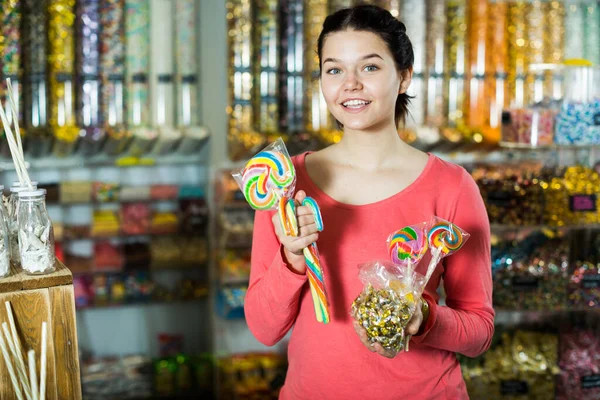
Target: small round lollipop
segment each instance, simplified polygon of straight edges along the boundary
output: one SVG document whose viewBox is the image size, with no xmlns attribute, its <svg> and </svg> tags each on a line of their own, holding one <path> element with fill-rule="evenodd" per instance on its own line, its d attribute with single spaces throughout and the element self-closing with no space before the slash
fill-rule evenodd
<svg viewBox="0 0 600 400">
<path fill-rule="evenodd" d="M 459 250 L 466 242 L 470 235 L 451 222 L 442 219 L 438 217 L 433 217 L 429 225 L 428 241 L 432 253 L 432 257 L 427 269 L 425 282 L 428 282 L 440 260 L 445 257 Z"/>
<path fill-rule="evenodd" d="M 429 245 L 433 248 L 438 248 L 443 255 L 448 255 L 460 249 L 464 244 L 466 240 L 465 239 L 462 230 L 457 226 L 446 221 L 440 221 L 431 227 L 428 236 Z"/>
<path fill-rule="evenodd" d="M 242 174 L 242 180 L 244 195 L 251 207 L 257 210 L 268 210 L 277 208 L 279 200 L 283 197 L 288 197 L 293 191 L 296 179 L 295 170 L 291 158 L 282 152 L 276 151 L 266 150 L 259 153 L 247 162 Z"/>
<path fill-rule="evenodd" d="M 426 233 L 424 227 L 425 224 L 415 225 L 407 226 L 391 234 L 388 240 L 388 244 L 391 258 L 394 263 L 399 264 L 409 264 L 413 266 L 417 264 L 422 258 L 428 249 L 428 245 Z"/>
</svg>

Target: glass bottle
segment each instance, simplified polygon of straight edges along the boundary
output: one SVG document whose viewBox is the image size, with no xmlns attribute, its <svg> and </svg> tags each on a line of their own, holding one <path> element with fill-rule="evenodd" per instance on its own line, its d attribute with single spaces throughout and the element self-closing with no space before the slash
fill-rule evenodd
<svg viewBox="0 0 600 400">
<path fill-rule="evenodd" d="M 23 187 L 19 181 L 14 181 L 10 191 L 10 195 L 8 200 L 5 218 L 9 236 L 9 246 L 11 262 L 16 266 L 20 266 L 20 258 L 18 240 L 18 219 L 17 221 L 19 200 L 18 193 L 29 189 L 28 185 Z M 38 182 L 32 180 L 32 189 L 37 189 Z"/>
<path fill-rule="evenodd" d="M 19 192 L 18 219 L 18 228 L 19 232 L 18 237 L 21 260 L 21 265 L 25 273 L 32 274 L 44 274 L 53 272 L 55 269 L 55 252 L 53 227 L 46 208 L 45 201 L 46 189 L 37 189 L 35 190 L 27 190 Z"/>
<path fill-rule="evenodd" d="M 7 276 L 10 272 L 10 246 L 8 230 L 6 220 L 6 215 L 4 205 L 0 203 L 0 278 Z M 0 193 L 4 190 L 4 186 L 0 184 Z"/>
</svg>

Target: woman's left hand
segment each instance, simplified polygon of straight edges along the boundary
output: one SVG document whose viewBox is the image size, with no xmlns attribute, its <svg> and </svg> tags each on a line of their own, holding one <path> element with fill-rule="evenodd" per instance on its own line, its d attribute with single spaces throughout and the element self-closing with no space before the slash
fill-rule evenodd
<svg viewBox="0 0 600 400">
<path fill-rule="evenodd" d="M 366 331 L 357 321 L 353 319 L 354 328 L 362 343 L 371 351 L 388 358 L 394 358 L 398 352 L 388 349 L 383 348 L 380 343 L 370 343 Z M 423 323 L 422 302 L 425 300 L 420 299 L 418 303 L 415 311 L 412 317 L 409 321 L 406 327 L 405 335 L 416 335 L 419 331 Z"/>
</svg>

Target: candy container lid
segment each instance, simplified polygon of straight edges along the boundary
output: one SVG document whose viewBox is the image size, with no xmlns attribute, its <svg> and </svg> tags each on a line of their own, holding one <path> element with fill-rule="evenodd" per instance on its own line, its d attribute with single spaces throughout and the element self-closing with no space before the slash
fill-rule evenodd
<svg viewBox="0 0 600 400">
<path fill-rule="evenodd" d="M 26 198 L 37 197 L 42 196 L 46 194 L 46 189 L 36 189 L 32 190 L 27 190 L 19 191 L 18 194 L 19 198 Z"/>
<path fill-rule="evenodd" d="M 14 186 L 10 188 L 11 193 L 20 193 L 20 192 L 29 190 L 31 189 L 27 186 Z M 37 189 L 37 185 L 33 185 L 33 191 Z M 31 183 L 33 184 L 33 182 Z"/>
<path fill-rule="evenodd" d="M 22 186 L 20 181 L 14 181 L 12 185 L 12 187 L 20 187 Z M 37 186 L 38 184 L 38 182 L 36 181 L 31 181 L 31 183 L 33 186 Z"/>
</svg>

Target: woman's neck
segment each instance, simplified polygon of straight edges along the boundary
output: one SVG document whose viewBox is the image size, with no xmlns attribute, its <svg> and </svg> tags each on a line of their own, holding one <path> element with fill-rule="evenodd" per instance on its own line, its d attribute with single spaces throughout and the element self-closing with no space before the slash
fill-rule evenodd
<svg viewBox="0 0 600 400">
<path fill-rule="evenodd" d="M 401 139 L 394 127 L 387 129 L 367 132 L 363 131 L 355 131 L 345 129 L 342 139 L 336 146 L 336 151 L 340 157 L 346 164 L 368 170 L 375 170 L 390 165 L 390 163 L 398 160 L 398 156 L 406 155 L 412 148 Z"/>
</svg>

